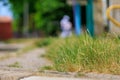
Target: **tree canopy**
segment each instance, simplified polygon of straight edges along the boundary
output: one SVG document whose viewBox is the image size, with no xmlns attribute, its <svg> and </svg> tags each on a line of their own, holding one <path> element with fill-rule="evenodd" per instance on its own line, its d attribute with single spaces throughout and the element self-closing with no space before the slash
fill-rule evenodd
<svg viewBox="0 0 120 80">
<path fill-rule="evenodd" d="M 62 17 L 62 16 L 66 14 L 70 16 L 72 15 L 72 8 L 66 4 L 66 0 L 34 0 L 36 1 L 32 0 L 9 0 L 12 5 L 12 9 L 14 13 L 15 18 L 18 19 L 18 23 L 21 17 L 22 16 L 23 16 L 24 3 L 27 2 L 29 5 L 29 15 L 32 16 L 32 21 L 33 21 L 35 25 L 34 25 L 37 30 L 38 30 L 38 29 L 43 31 L 48 35 L 50 34 L 51 35 L 55 34 L 58 29 L 59 29 L 58 22 Z"/>
</svg>

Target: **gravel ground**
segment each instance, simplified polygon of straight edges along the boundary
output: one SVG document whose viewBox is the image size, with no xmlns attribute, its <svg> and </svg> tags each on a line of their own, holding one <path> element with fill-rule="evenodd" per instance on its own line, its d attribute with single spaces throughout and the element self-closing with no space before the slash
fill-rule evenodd
<svg viewBox="0 0 120 80">
<path fill-rule="evenodd" d="M 5 60 L 0 61 L 0 66 L 5 67 L 9 67 L 7 66 L 14 65 L 16 62 L 18 66 L 18 64 L 20 65 L 18 67 L 22 68 L 22 69 L 35 71 L 39 69 L 41 67 L 45 66 L 50 65 L 50 62 L 44 58 L 39 56 L 42 55 L 46 52 L 45 51 L 44 49 L 34 49 L 36 50 L 28 51 L 30 52 L 23 54 L 25 55 L 22 55 L 19 57 L 10 58 Z"/>
<path fill-rule="evenodd" d="M 24 74 L 22 73 L 26 70 L 27 71 L 38 71 L 38 69 L 44 66 L 48 66 L 52 64 L 49 61 L 43 57 L 39 57 L 44 54 L 45 54 L 45 49 L 41 48 L 36 48 L 38 49 L 31 50 L 28 52 L 18 57 L 13 57 L 8 59 L 2 60 L 0 62 L 0 80 L 19 80 L 17 79 L 23 77 L 33 74 L 32 73 L 26 72 Z M 70 78 L 65 78 L 49 77 L 34 77 L 34 76 L 22 79 L 20 80 L 120 80 L 120 75 L 113 75 L 101 74 L 91 73 L 87 73 L 89 74 L 85 74 L 86 78 L 89 78 L 87 79 L 81 78 L 77 79 L 68 77 Z M 18 68 L 16 69 L 18 70 L 13 70 L 15 69 L 14 67 L 10 67 L 10 65 L 12 65 L 16 63 L 16 62 L 18 63 L 20 67 Z M 22 70 L 23 70 L 23 72 L 19 72 Z M 3 69 L 7 68 L 6 69 L 6 70 Z M 49 72 L 44 72 L 47 73 Z M 59 73 L 55 73 L 57 74 Z M 64 75 L 63 73 L 62 75 Z M 58 76 L 60 75 L 56 75 Z M 8 78 L 9 76 L 9 79 Z"/>
</svg>

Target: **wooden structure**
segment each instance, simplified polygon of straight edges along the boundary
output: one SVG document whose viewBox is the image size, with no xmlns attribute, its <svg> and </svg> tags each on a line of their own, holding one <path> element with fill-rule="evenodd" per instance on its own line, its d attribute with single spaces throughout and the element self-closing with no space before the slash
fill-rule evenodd
<svg viewBox="0 0 120 80">
<path fill-rule="evenodd" d="M 88 33 L 89 32 L 91 36 L 94 36 L 94 28 L 93 13 L 93 0 L 68 0 L 68 3 L 72 5 L 73 5 L 74 18 L 75 26 L 75 30 L 77 35 L 80 35 L 82 31 L 82 27 L 84 24 L 87 28 Z M 84 7 L 85 10 L 83 10 Z"/>
<path fill-rule="evenodd" d="M 12 19 L 8 17 L 0 17 L 0 40 L 6 40 L 12 38 Z"/>
</svg>

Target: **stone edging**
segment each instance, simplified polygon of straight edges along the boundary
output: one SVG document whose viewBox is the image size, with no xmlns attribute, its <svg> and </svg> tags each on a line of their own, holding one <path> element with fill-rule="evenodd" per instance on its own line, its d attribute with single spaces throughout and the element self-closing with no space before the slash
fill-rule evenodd
<svg viewBox="0 0 120 80">
<path fill-rule="evenodd" d="M 104 74 L 90 73 L 74 72 L 63 72 L 53 71 L 46 70 L 42 71 L 39 71 L 41 72 L 37 74 L 41 76 L 41 75 L 45 76 L 43 75 L 47 76 L 51 76 L 56 77 L 54 76 L 61 77 L 71 77 L 75 78 L 73 77 L 80 78 L 78 77 L 87 78 L 93 79 L 104 80 L 120 80 L 120 75 Z"/>
</svg>

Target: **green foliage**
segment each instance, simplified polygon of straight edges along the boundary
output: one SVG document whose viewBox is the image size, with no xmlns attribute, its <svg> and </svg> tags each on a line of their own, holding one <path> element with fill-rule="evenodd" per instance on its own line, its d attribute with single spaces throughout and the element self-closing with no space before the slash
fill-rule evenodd
<svg viewBox="0 0 120 80">
<path fill-rule="evenodd" d="M 9 0 L 9 1 L 12 5 L 12 9 L 14 13 L 14 14 L 16 17 L 21 15 L 19 14 L 23 14 L 24 4 L 26 2 L 28 2 L 30 4 L 31 3 L 35 4 L 35 1 L 31 0 L 19 0 L 21 1 L 13 0 Z M 30 5 L 30 10 L 32 8 Z"/>
<path fill-rule="evenodd" d="M 35 15 L 35 21 L 37 22 L 36 25 L 38 29 L 40 29 L 44 30 L 46 34 L 52 34 L 50 35 L 57 34 L 57 32 L 55 31 L 59 30 L 59 21 L 65 13 L 66 14 L 68 13 L 64 10 L 67 9 L 69 9 L 66 11 L 70 12 L 69 8 L 71 8 L 65 4 L 65 1 L 59 0 L 55 0 L 49 1 L 51 0 L 46 0 L 42 1 L 42 0 L 41 1 L 39 0 L 36 5 L 36 9 L 37 11 Z"/>
<path fill-rule="evenodd" d="M 50 45 L 52 42 L 53 41 L 52 38 L 44 38 L 46 39 L 41 39 L 41 40 L 36 42 L 35 44 L 39 47 L 44 47 Z"/>
<path fill-rule="evenodd" d="M 72 72 L 76 71 L 91 72 L 108 73 L 116 74 L 120 74 L 120 52 L 120 40 L 117 38 L 108 38 L 110 37 L 104 38 L 91 38 L 90 36 L 86 35 L 84 35 L 84 36 L 68 38 L 64 39 L 56 40 L 50 47 L 49 45 L 47 57 L 51 59 L 54 63 L 54 66 L 56 70 L 61 71 L 70 71 Z"/>
<path fill-rule="evenodd" d="M 18 22 L 15 23 L 19 25 L 17 26 L 22 26 L 18 24 L 22 24 L 23 16 L 24 3 L 27 2 L 29 3 L 29 13 L 30 17 L 32 15 L 34 16 L 32 20 L 33 23 L 34 21 L 35 27 L 37 30 L 41 30 L 45 32 L 47 36 L 48 35 L 52 35 L 56 36 L 58 31 L 60 30 L 59 26 L 59 22 L 60 20 L 63 16 L 63 15 L 67 14 L 71 16 L 72 14 L 72 8 L 66 4 L 66 0 L 51 0 L 53 1 L 49 0 L 35 0 L 37 1 L 31 0 L 19 0 L 21 1 L 14 0 L 10 0 L 10 2 L 12 5 L 12 9 L 14 13 L 15 18 Z M 18 27 L 17 29 L 19 29 Z"/>
<path fill-rule="evenodd" d="M 18 13 L 22 13 L 23 9 L 23 0 L 18 1 L 16 0 L 9 0 L 12 5 L 12 9 L 15 14 Z"/>
<path fill-rule="evenodd" d="M 41 68 L 41 66 L 39 70 L 39 71 L 46 70 L 52 70 L 54 68 L 51 66 L 45 66 Z"/>
<path fill-rule="evenodd" d="M 15 62 L 15 63 L 8 65 L 8 67 L 13 67 L 18 68 L 22 68 L 22 67 L 19 62 Z"/>
</svg>

